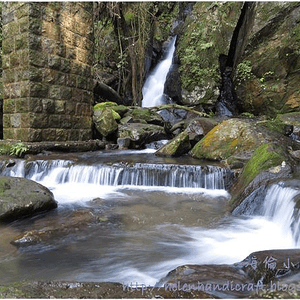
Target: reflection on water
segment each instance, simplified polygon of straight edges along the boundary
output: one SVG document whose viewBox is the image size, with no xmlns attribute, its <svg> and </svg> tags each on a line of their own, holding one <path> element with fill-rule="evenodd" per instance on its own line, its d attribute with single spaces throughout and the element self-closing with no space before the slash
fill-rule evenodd
<svg viewBox="0 0 300 300">
<path fill-rule="evenodd" d="M 96 198 L 95 190 L 90 191 L 90 185 L 81 186 L 80 194 L 92 195 L 89 202 L 60 203 L 58 210 L 41 216 L 16 222 L 10 225 L 11 231 L 5 242 L 1 243 L 1 250 L 0 259 L 2 283 L 17 281 L 25 279 L 52 280 L 111 281 L 126 282 L 130 280 L 154 284 L 171 269 L 179 264 L 184 262 L 184 258 L 189 251 L 185 246 L 190 239 L 185 227 L 197 226 L 212 227 L 226 213 L 228 194 L 212 197 L 207 193 L 180 193 L 177 189 L 176 193 L 141 189 L 131 189 L 127 188 L 111 190 L 107 193 L 100 193 L 101 198 Z M 39 230 L 65 223 L 70 217 L 70 211 L 80 211 L 80 209 L 87 210 L 100 217 L 109 219 L 108 224 L 98 223 L 78 224 L 78 230 L 70 229 L 62 233 L 55 233 L 44 241 L 35 245 L 20 247 L 18 251 L 8 243 L 19 233 L 30 230 Z M 58 191 L 53 187 L 53 191 L 59 199 L 68 194 L 69 188 L 67 184 L 58 186 Z M 9 261 L 3 261 L 7 255 L 11 255 Z M 10 275 L 4 270 L 10 269 Z M 6 253 L 8 244 L 10 252 Z M 171 262 L 166 265 L 167 260 Z"/>
</svg>

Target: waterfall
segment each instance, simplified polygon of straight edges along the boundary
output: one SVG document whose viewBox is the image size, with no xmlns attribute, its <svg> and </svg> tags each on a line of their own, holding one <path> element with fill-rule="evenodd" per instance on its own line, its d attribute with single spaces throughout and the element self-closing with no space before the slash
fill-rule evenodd
<svg viewBox="0 0 300 300">
<path fill-rule="evenodd" d="M 287 233 L 290 232 L 296 245 L 300 246 L 300 237 L 299 239 L 300 231 L 300 223 L 299 208 L 297 208 L 294 199 L 296 196 L 300 194 L 300 190 L 289 187 L 285 187 L 283 183 L 274 184 L 270 187 L 266 195 L 265 200 L 263 204 L 263 215 L 275 223 L 281 226 L 282 230 Z"/>
<path fill-rule="evenodd" d="M 261 251 L 275 249 L 291 249 L 300 247 L 300 218 L 295 199 L 300 196 L 300 189 L 287 186 L 282 182 L 270 186 L 262 204 L 262 214 L 258 215 L 252 215 L 238 216 L 228 220 L 224 220 L 218 227 L 212 229 L 194 228 L 187 228 L 188 236 L 192 238 L 184 246 L 189 249 L 197 249 L 185 257 L 185 264 L 215 264 L 234 263 L 242 260 L 250 254 L 256 251 Z"/>
<path fill-rule="evenodd" d="M 110 165 L 101 164 L 91 165 L 79 165 L 67 160 L 55 160 L 51 161 L 37 160 L 25 164 L 24 161 L 19 161 L 14 167 L 5 169 L 1 174 L 7 176 L 21 176 L 39 182 L 43 181 L 54 184 L 71 183 L 81 183 L 105 186 L 124 186 L 165 187 L 192 188 L 218 189 L 225 190 L 225 178 L 228 170 L 214 166 L 182 165 L 139 163 L 134 163 L 133 165 L 125 163 L 117 163 Z"/>
<path fill-rule="evenodd" d="M 164 88 L 166 78 L 172 64 L 173 56 L 175 50 L 175 46 L 176 36 L 171 39 L 171 40 L 168 46 L 167 51 L 166 57 L 157 65 L 152 73 L 147 79 L 142 90 L 143 97 L 142 104 L 143 107 L 151 107 L 160 105 L 165 103 Z"/>
</svg>

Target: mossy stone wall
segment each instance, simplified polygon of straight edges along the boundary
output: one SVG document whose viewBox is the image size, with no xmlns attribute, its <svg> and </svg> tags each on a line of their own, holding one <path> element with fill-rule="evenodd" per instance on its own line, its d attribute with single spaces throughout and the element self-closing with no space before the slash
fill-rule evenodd
<svg viewBox="0 0 300 300">
<path fill-rule="evenodd" d="M 91 123 L 93 92 L 92 67 L 93 53 L 93 2 L 4 2 L 3 8 L 3 139 L 16 139 L 24 141 L 46 141 L 87 140 L 92 137 Z"/>
</svg>

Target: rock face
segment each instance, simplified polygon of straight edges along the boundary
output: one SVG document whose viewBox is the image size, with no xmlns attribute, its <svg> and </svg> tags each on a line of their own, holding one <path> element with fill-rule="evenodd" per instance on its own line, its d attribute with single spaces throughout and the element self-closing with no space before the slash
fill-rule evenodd
<svg viewBox="0 0 300 300">
<path fill-rule="evenodd" d="M 30 216 L 40 212 L 47 211 L 53 209 L 57 207 L 57 203 L 54 199 L 52 192 L 45 187 L 33 181 L 24 178 L 6 177 L 0 177 L 0 221 L 11 221 L 15 220 L 19 218 Z"/>
<path fill-rule="evenodd" d="M 299 84 L 300 76 L 299 66 L 300 62 L 299 46 L 300 18 L 300 6 L 298 2 L 256 2 L 256 9 L 253 24 L 243 57 L 237 69 L 236 83 L 238 100 L 243 110 L 259 115 L 262 114 L 273 116 L 279 112 L 284 113 L 299 110 L 300 104 Z"/>
<path fill-rule="evenodd" d="M 210 2 L 196 2 L 190 15 L 186 18 L 183 32 L 178 41 L 177 52 L 179 59 L 181 63 L 180 70 L 183 92 L 182 93 L 182 103 L 189 105 L 200 105 L 206 109 L 212 108 L 215 104 L 217 100 L 219 92 L 219 54 L 228 54 L 232 34 L 238 21 L 242 4 L 241 2 L 212 3 Z"/>
</svg>

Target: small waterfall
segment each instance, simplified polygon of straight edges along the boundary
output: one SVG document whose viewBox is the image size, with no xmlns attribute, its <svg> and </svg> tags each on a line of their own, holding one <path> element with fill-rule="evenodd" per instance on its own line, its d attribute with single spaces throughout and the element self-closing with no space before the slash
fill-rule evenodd
<svg viewBox="0 0 300 300">
<path fill-rule="evenodd" d="M 225 180 L 228 170 L 215 166 L 181 165 L 137 163 L 132 165 L 124 163 L 118 163 L 111 165 L 100 164 L 98 165 L 75 165 L 72 161 L 58 160 L 48 161 L 38 160 L 26 164 L 22 161 L 18 162 L 14 167 L 5 169 L 1 174 L 5 176 L 22 176 L 32 180 L 48 182 L 52 184 L 71 183 L 81 183 L 108 186 L 123 186 L 128 185 L 132 186 L 159 187 L 196 188 L 215 189 L 225 190 Z"/>
<path fill-rule="evenodd" d="M 176 36 L 171 39 L 168 47 L 166 57 L 157 65 L 152 73 L 147 79 L 142 90 L 143 98 L 142 103 L 142 107 L 151 107 L 160 105 L 165 103 L 164 86 L 166 79 L 168 73 L 172 64 L 173 56 L 175 49 Z"/>
<path fill-rule="evenodd" d="M 300 215 L 299 208 L 297 208 L 294 199 L 296 196 L 300 194 L 300 190 L 289 187 L 285 187 L 283 183 L 278 183 L 280 184 L 275 184 L 270 187 L 266 195 L 265 200 L 263 206 L 263 215 L 265 216 L 275 223 L 280 225 L 285 233 L 291 232 L 296 245 L 300 246 Z"/>
</svg>

